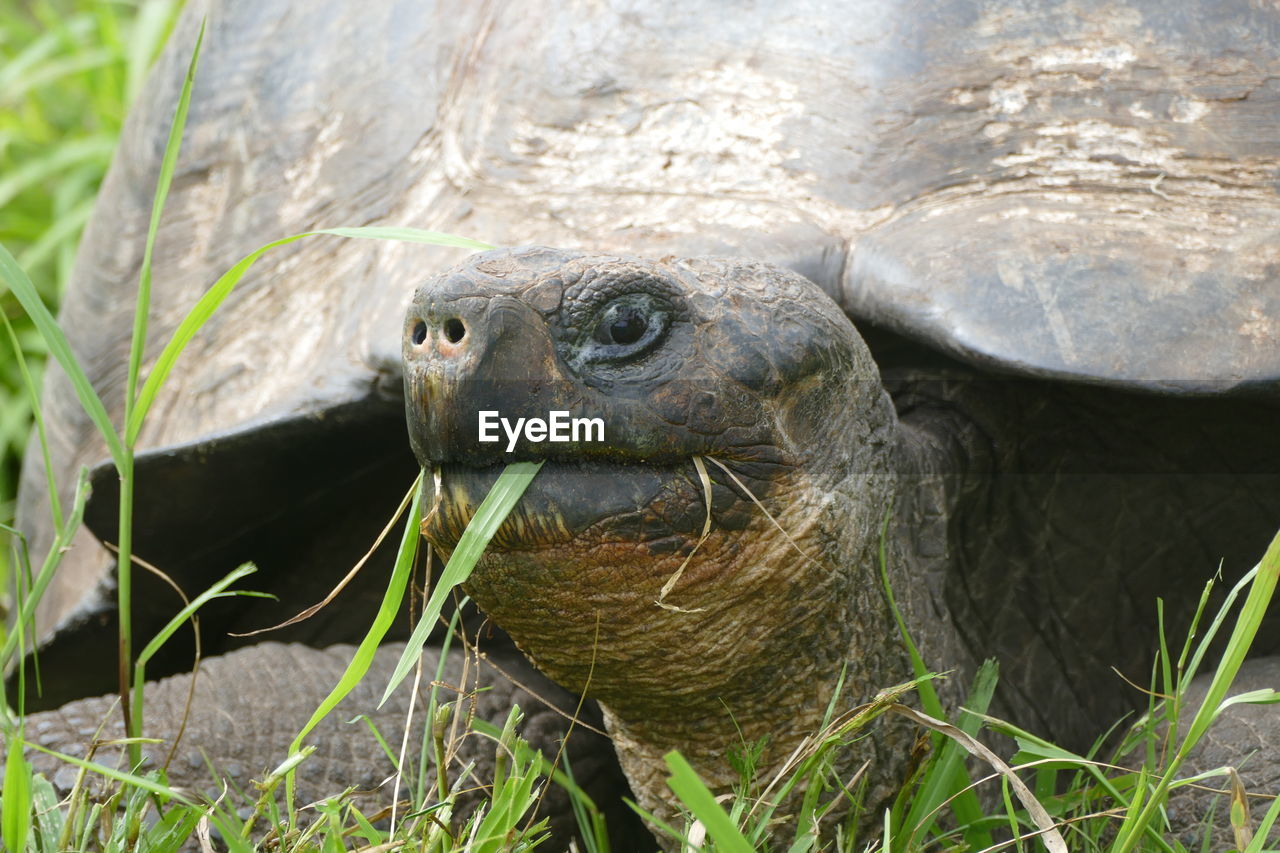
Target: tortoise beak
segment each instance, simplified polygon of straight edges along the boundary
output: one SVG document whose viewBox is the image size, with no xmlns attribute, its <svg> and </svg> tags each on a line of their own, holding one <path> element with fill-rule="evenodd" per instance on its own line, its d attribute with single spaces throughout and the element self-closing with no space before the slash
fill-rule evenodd
<svg viewBox="0 0 1280 853">
<path fill-rule="evenodd" d="M 420 288 L 406 316 L 403 350 L 406 413 L 411 444 L 421 464 L 427 467 L 449 462 L 488 466 L 503 460 L 503 445 L 479 442 L 478 420 L 480 411 L 495 411 L 506 417 L 534 416 L 568 404 L 564 397 L 571 386 L 562 376 L 547 326 L 540 314 L 512 292 L 478 291 L 474 283 L 443 276 Z"/>
</svg>

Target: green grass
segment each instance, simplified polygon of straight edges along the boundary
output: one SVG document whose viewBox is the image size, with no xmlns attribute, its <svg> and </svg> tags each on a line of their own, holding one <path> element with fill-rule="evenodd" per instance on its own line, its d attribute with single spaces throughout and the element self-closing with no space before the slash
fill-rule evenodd
<svg viewBox="0 0 1280 853">
<path fill-rule="evenodd" d="M 260 784 L 261 795 L 246 819 L 219 803 L 196 803 L 169 788 L 161 774 L 138 776 L 70 755 L 57 756 L 66 762 L 114 781 L 118 786 L 106 803 L 90 807 L 78 784 L 66 805 L 51 803 L 51 786 L 32 771 L 22 752 L 25 739 L 20 686 L 17 709 L 5 709 L 6 765 L 0 804 L 0 838 L 8 850 L 53 850 L 75 844 L 82 849 L 178 849 L 203 821 L 214 824 L 232 849 L 250 849 L 253 828 L 264 823 L 293 850 L 345 849 L 346 840 L 354 834 L 373 846 L 389 841 L 354 805 L 339 799 L 319 805 L 319 818 L 302 822 L 292 804 L 292 773 L 311 751 L 301 745 L 307 733 L 364 674 L 374 651 L 399 607 L 416 554 L 420 493 L 416 485 L 396 565 L 383 607 L 347 671 L 298 736 L 281 766 Z M 117 431 L 33 280 L 9 251 L 0 243 L 0 276 L 45 347 L 67 373 L 81 404 L 105 439 L 121 479 L 119 592 L 121 693 L 130 737 L 126 738 L 131 766 L 139 766 L 145 719 L 142 690 L 146 662 L 206 601 L 243 592 L 228 589 L 255 569 L 244 565 L 193 599 L 133 658 L 130 624 L 130 540 L 134 443 L 151 403 L 186 346 L 260 256 L 278 246 L 322 233 L 354 238 L 413 240 L 441 245 L 489 248 L 475 241 L 411 229 L 357 228 L 320 231 L 283 238 L 250 253 L 219 279 L 194 306 L 160 354 L 145 383 L 138 385 L 148 313 L 151 251 L 177 158 L 199 52 L 197 41 L 161 167 L 140 277 L 139 295 L 127 370 L 126 415 Z M 497 741 L 499 774 L 492 780 L 465 780 L 490 788 L 489 801 L 459 828 L 448 826 L 461 777 L 452 785 L 442 760 L 436 770 L 438 802 L 424 800 L 399 825 L 398 837 L 415 846 L 444 850 L 520 849 L 539 840 L 546 828 L 528 817 L 549 777 L 558 772 L 573 791 L 572 782 L 513 734 L 520 711 L 514 708 Z M 24 632 L 35 605 L 53 577 L 62 554 L 80 522 L 85 493 L 83 476 L 70 514 L 63 514 L 52 483 L 50 513 L 57 536 L 39 573 L 32 576 L 21 538 L 13 543 L 20 576 L 15 627 L 5 635 L 4 663 L 24 662 L 27 642 Z M 537 466 L 518 465 L 505 472 L 471 524 L 446 571 L 461 581 L 529 482 Z M 43 446 L 43 429 L 33 376 L 18 334 L 12 331 L 13 353 Z M 451 586 L 439 585 L 422 621 L 432 625 Z M 286 813 L 278 813 L 273 793 L 282 781 L 289 790 Z M 449 706 L 434 706 L 427 715 L 442 719 Z M 434 736 L 436 755 L 443 755 L 441 736 Z M 583 812 L 597 812 L 593 803 L 579 803 Z"/>
<path fill-rule="evenodd" d="M 732 759 L 742 779 L 731 797 L 718 799 L 677 752 L 666 756 L 671 790 L 684 808 L 682 823 L 663 830 L 677 847 L 727 851 L 782 850 L 898 851 L 1053 846 L 1056 832 L 1071 850 L 1184 850 L 1167 830 L 1163 808 L 1171 792 L 1189 782 L 1178 773 L 1189 752 L 1230 702 L 1230 688 L 1280 579 L 1279 536 L 1254 572 L 1235 588 L 1196 641 L 1189 636 L 1174 655 L 1162 634 L 1152 693 L 1166 696 L 1126 730 L 1119 751 L 1103 762 L 1061 748 L 985 713 L 998 677 L 993 665 L 979 670 L 962 713 L 951 722 L 931 686 L 933 677 L 899 622 L 916 669 L 914 680 L 885 690 L 866 706 L 838 715 L 834 698 L 823 726 L 781 778 L 760 778 L 757 745 L 743 744 Z M 173 790 L 160 774 L 129 773 L 79 756 L 60 756 L 68 764 L 111 781 L 106 801 L 90 799 L 81 783 L 63 803 L 24 759 L 21 708 L 4 710 L 6 761 L 0 798 L 0 838 L 6 850 L 177 850 L 205 823 L 213 825 L 231 850 L 263 850 L 262 834 L 285 850 L 398 849 L 493 851 L 535 847 L 545 828 L 528 817 L 542 787 L 554 780 L 572 793 L 590 850 L 609 850 L 596 805 L 580 794 L 565 768 L 556 768 L 516 735 L 518 708 L 500 729 L 477 722 L 474 730 L 492 739 L 499 760 L 492 780 L 449 771 L 442 759 L 451 706 L 433 699 L 423 713 L 433 722 L 420 746 L 421 764 L 401 768 L 412 805 L 385 829 L 349 797 L 337 796 L 304 813 L 287 792 L 280 810 L 276 795 L 308 755 L 305 734 L 363 675 L 388 620 L 399 608 L 418 546 L 421 483 L 403 508 L 408 514 L 384 607 L 349 668 L 273 773 L 260 781 L 247 817 L 225 802 L 207 802 Z M 133 19 L 104 4 L 54 20 L 47 38 L 30 32 L 22 48 L 6 27 L 5 62 L 0 95 L 22 103 L 32 128 L 51 129 L 61 107 L 36 98 L 48 81 L 79 80 L 92 104 L 118 92 L 113 124 L 80 138 L 68 131 L 42 158 L 0 170 L 0 196 L 8 191 L 18 213 L 2 225 L 0 259 L 13 349 L 11 396 L 38 417 L 32 359 L 48 352 L 60 361 L 106 440 L 121 474 L 122 533 L 129 529 L 133 445 L 154 396 L 179 362 L 183 349 L 263 253 L 313 234 L 287 236 L 250 253 L 212 285 L 161 351 L 147 381 L 139 384 L 149 262 L 145 262 L 128 372 L 128 414 L 120 428 L 110 423 L 49 309 L 86 209 L 66 200 L 90 185 L 87 170 L 110 150 L 124 105 L 167 24 L 171 6 L 158 6 Z M 834 818 L 863 799 L 858 781 L 838 778 L 836 755 L 867 735 L 869 724 L 885 714 L 908 716 L 930 733 L 931 755 L 884 814 Z M 537 470 L 528 464 L 510 467 L 476 515 L 424 611 L 421 624 L 430 627 L 454 584 L 461 582 Z M 49 506 L 57 539 L 36 572 L 19 539 L 11 550 L 23 579 L 14 629 L 4 637 L 3 662 L 21 661 L 30 639 L 22 634 L 33 606 L 53 578 L 64 547 L 80 523 L 85 496 L 83 476 L 71 507 Z M 132 695 L 129 748 L 136 759 L 146 727 L 141 689 L 147 659 L 208 600 L 227 595 L 253 570 L 246 565 L 195 597 L 134 659 L 127 619 L 122 620 L 123 697 Z M 351 238 L 400 239 L 483 248 L 479 242 L 405 229 L 366 228 L 317 231 Z M 1203 703 L 1188 709 L 1183 699 L 1191 679 L 1207 665 L 1209 644 L 1229 622 L 1232 627 Z M 1274 800 L 1255 821 L 1233 808 L 1248 853 L 1258 853 L 1280 809 Z M 186 86 L 157 189 L 150 247 L 175 160 L 190 85 Z M 1019 750 L 1010 768 L 974 739 L 982 727 L 1014 738 Z M 452 819 L 460 790 L 478 785 L 487 790 L 486 803 L 464 823 Z M 980 797 L 970 789 L 969 769 L 985 762 L 993 765 L 994 796 Z M 124 536 L 120 613 L 129 613 L 127 540 Z M 422 628 L 397 671 L 396 680 L 405 678 L 426 633 Z M 795 835 L 785 846 L 768 840 L 779 820 Z M 773 804 L 790 796 L 797 813 L 783 816 Z M 53 4 L 35 3 L 33 18 L 52 16 Z M 1243 700 L 1270 703 L 1277 695 L 1265 690 Z M 46 210 L 44 231 L 30 223 Z M 902 703 L 913 692 L 922 711 Z M 0 136 L 8 153 L 13 135 Z"/>
<path fill-rule="evenodd" d="M 1234 586 L 1208 626 L 1193 625 L 1177 656 L 1171 658 L 1162 632 L 1152 694 L 1170 698 L 1152 701 L 1148 712 L 1128 726 L 1113 753 L 1099 760 L 1099 743 L 1111 740 L 1102 733 L 1090 754 L 1077 755 L 1012 724 L 982 713 L 994 687 L 995 669 L 989 665 L 980 670 L 956 724 L 899 704 L 904 687 L 913 688 L 927 709 L 933 700 L 928 671 L 861 709 L 861 718 L 824 731 L 812 753 L 844 749 L 866 734 L 865 724 L 884 712 L 904 714 L 943 735 L 919 774 L 906 785 L 896 803 L 873 823 L 881 828 L 878 838 L 857 838 L 854 822 L 822 828 L 820 819 L 829 803 L 848 795 L 822 761 L 803 762 L 785 783 L 827 792 L 828 798 L 810 798 L 788 822 L 797 836 L 788 846 L 768 845 L 766 825 L 772 816 L 753 794 L 762 784 L 748 765 L 733 800 L 717 802 L 679 755 L 667 755 L 672 789 L 684 805 L 686 826 L 662 828 L 684 850 L 696 849 L 686 839 L 705 836 L 698 849 L 720 851 L 813 849 L 894 853 L 922 850 L 964 850 L 1177 851 L 1206 849 L 1198 842 L 1189 848 L 1172 833 L 1164 809 L 1173 790 L 1192 784 L 1226 784 L 1231 772 L 1223 767 L 1195 776 L 1180 776 L 1179 767 L 1227 708 L 1239 702 L 1272 703 L 1280 700 L 1274 690 L 1261 690 L 1228 698 L 1230 688 L 1271 601 L 1280 572 L 1280 537 L 1278 533 L 1257 567 Z M 1244 852 L 1261 853 L 1280 813 L 1280 799 L 1261 799 L 1262 814 L 1249 820 L 1236 802 L 1227 803 Z M 1224 625 L 1233 626 L 1200 705 L 1186 707 L 1187 689 L 1208 659 L 1208 650 Z M 964 795 L 974 792 L 964 766 L 953 758 L 960 747 L 980 757 L 968 766 L 984 766 L 988 796 L 965 805 Z M 1009 738 L 1018 746 L 1009 766 L 972 739 L 980 727 Z M 1200 618 L 1213 582 L 1202 597 Z M 1049 841 L 1048 827 L 1060 840 Z M 991 784 L 1002 796 L 991 797 Z"/>
<path fill-rule="evenodd" d="M 118 139 L 126 111 L 140 89 L 147 69 L 166 39 L 181 3 L 176 0 L 147 0 L 141 4 L 95 0 L 36 0 L 0 4 L 0 242 L 9 248 L 45 303 L 55 310 L 69 276 L 79 238 Z M 32 411 L 20 366 L 6 344 L 0 348 L 0 521 L 11 516 L 18 467 L 31 425 Z M 8 290 L 0 294 L 0 312 L 13 323 L 14 333 L 38 379 L 47 344 Z"/>
</svg>

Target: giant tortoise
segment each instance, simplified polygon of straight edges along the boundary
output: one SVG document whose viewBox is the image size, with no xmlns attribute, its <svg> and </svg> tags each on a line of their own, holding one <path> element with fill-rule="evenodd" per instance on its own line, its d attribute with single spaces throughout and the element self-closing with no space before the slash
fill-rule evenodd
<svg viewBox="0 0 1280 853">
<path fill-rule="evenodd" d="M 468 589 L 551 677 L 600 699 L 636 796 L 664 811 L 658 754 L 679 745 L 710 781 L 724 783 L 726 740 L 772 733 L 766 765 L 777 762 L 812 723 L 846 664 L 854 702 L 911 674 L 879 585 L 875 556 L 884 535 L 890 581 L 932 666 L 966 672 L 985 655 L 1001 658 L 1001 712 L 1075 747 L 1145 700 L 1111 670 L 1145 682 L 1161 595 L 1171 635 L 1184 626 L 1207 574 L 1252 566 L 1280 519 L 1278 203 L 1280 148 L 1280 10 L 1238 0 L 1076 2 L 848 0 L 844 2 L 437 4 L 192 0 L 132 117 L 85 238 L 61 322 L 109 409 L 118 414 L 137 269 L 163 140 L 199 20 L 209 24 L 183 154 L 158 240 L 149 350 L 153 355 L 212 278 L 267 240 L 321 226 L 391 223 L 467 234 L 496 244 L 557 246 L 476 256 L 406 244 L 311 238 L 266 255 L 185 353 L 141 433 L 135 550 L 192 591 L 252 558 L 280 605 L 214 602 L 204 614 L 207 653 L 258 642 L 224 635 L 269 624 L 318 598 L 366 549 L 417 471 L 403 429 L 406 402 L 414 448 L 443 484 L 427 536 L 447 552 L 482 491 L 508 460 L 548 460 Z M 83 532 L 39 613 L 46 707 L 114 689 L 113 556 L 95 540 L 115 538 L 112 472 L 99 466 Z M 62 489 L 106 452 L 56 369 L 45 387 L 55 473 Z M 543 417 L 551 408 L 605 420 L 604 442 L 480 444 L 477 411 Z M 381 584 L 382 552 L 337 607 L 277 636 L 318 646 L 359 637 Z M 207 701 L 272 706 L 281 688 L 234 675 L 282 652 L 262 645 L 241 652 Z M 39 454 L 29 453 L 22 487 L 21 519 L 37 551 L 50 540 Z M 176 599 L 156 582 L 139 590 L 134 632 L 145 637 L 172 613 Z M 889 790 L 911 746 L 895 728 L 874 742 L 879 790 Z M 327 690 L 301 652 L 278 677 L 298 696 Z M 176 643 L 151 673 L 180 672 L 190 655 Z M 187 742 L 216 745 L 218 733 L 195 726 Z M 1273 785 L 1277 765 L 1263 759 L 1257 780 Z M 1263 657 L 1251 671 L 1263 678 L 1278 671 Z M 247 755 L 253 773 L 279 757 Z"/>
</svg>

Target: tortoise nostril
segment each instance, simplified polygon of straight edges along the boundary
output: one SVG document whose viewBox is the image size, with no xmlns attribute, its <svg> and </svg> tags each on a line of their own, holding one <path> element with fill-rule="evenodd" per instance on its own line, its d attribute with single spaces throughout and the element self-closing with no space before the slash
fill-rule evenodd
<svg viewBox="0 0 1280 853">
<path fill-rule="evenodd" d="M 420 320 L 414 325 L 411 336 L 411 340 L 414 345 L 420 345 L 425 341 L 427 330 L 426 323 Z"/>
<path fill-rule="evenodd" d="M 443 327 L 444 335 L 449 342 L 455 344 L 461 341 L 466 335 L 466 328 L 464 323 L 458 318 L 451 318 L 446 320 Z"/>
</svg>

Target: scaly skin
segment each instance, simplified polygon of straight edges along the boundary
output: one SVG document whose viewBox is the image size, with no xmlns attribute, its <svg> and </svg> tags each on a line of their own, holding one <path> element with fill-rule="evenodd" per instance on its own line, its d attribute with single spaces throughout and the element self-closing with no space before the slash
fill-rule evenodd
<svg viewBox="0 0 1280 853">
<path fill-rule="evenodd" d="M 552 679 L 600 699 L 625 771 L 642 805 L 669 820 L 663 753 L 678 748 L 717 789 L 727 790 L 737 777 L 724 757 L 728 748 L 770 737 L 761 767 L 767 774 L 818 728 L 843 669 L 847 687 L 836 708 L 850 708 L 912 674 L 878 579 L 877 550 L 902 461 L 909 452 L 867 349 L 839 310 L 809 282 L 767 266 L 716 261 L 650 262 L 530 250 L 485 255 L 421 288 L 408 317 L 405 359 L 411 433 L 422 464 L 441 471 L 442 491 L 423 528 L 435 545 L 448 552 L 504 462 L 517 458 L 549 459 L 465 587 Z M 521 443 L 510 456 L 476 441 L 476 412 L 489 408 L 512 420 L 562 408 L 606 421 L 605 446 Z M 671 320 L 661 339 L 596 361 L 582 355 L 612 301 L 657 290 L 669 301 L 646 317 L 651 329 Z M 888 722 L 877 740 L 873 793 L 885 797 L 903 773 L 911 736 Z M 776 526 L 714 462 L 704 463 L 713 486 L 711 530 L 668 595 L 661 591 L 699 541 L 707 506 L 693 456 L 720 461 L 769 509 Z M 862 764 L 868 746 L 843 757 L 849 769 Z M 450 320 L 462 321 L 465 336 L 444 334 Z"/>
<path fill-rule="evenodd" d="M 941 689 L 953 704 L 978 659 L 997 654 L 1003 671 L 995 710 L 1080 750 L 1143 698 L 1113 674 L 1149 672 L 1157 595 L 1166 598 L 1168 636 L 1177 638 L 1216 555 L 1252 554 L 1273 521 L 1280 447 L 1271 429 L 1274 405 L 1247 399 L 1176 399 L 953 370 L 891 369 L 884 384 L 863 340 L 833 302 L 805 279 L 766 265 L 718 260 L 643 260 L 529 248 L 481 255 L 421 287 L 406 318 L 404 357 L 410 435 L 420 462 L 440 475 L 441 489 L 423 532 L 447 553 L 504 465 L 523 458 L 546 463 L 466 585 L 473 597 L 553 680 L 600 699 L 625 772 L 640 802 L 664 820 L 672 817 L 662 755 L 678 748 L 712 786 L 725 791 L 736 779 L 725 750 L 769 736 L 760 771 L 766 779 L 819 723 L 843 670 L 848 686 L 836 709 L 848 709 L 912 675 L 879 580 L 878 558 L 883 522 L 890 585 L 928 665 L 956 673 Z M 606 421 L 604 443 L 519 442 L 512 452 L 476 440 L 479 410 L 495 410 L 511 420 L 561 410 Z M 884 800 L 906 777 L 914 732 L 888 721 L 842 756 L 841 772 L 870 760 L 871 805 Z M 663 589 L 698 543 L 708 511 L 696 459 L 703 456 L 712 485 L 711 530 L 666 596 Z"/>
</svg>

